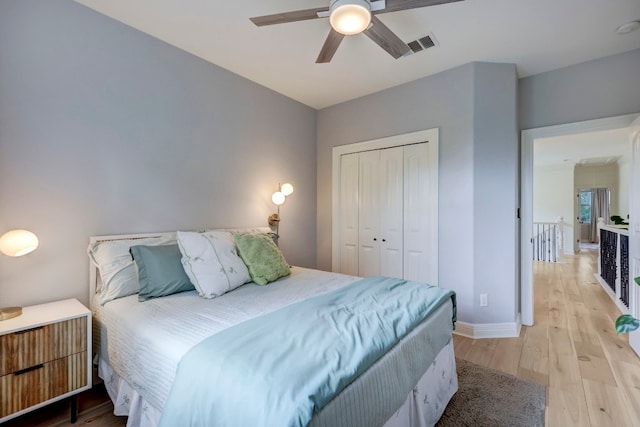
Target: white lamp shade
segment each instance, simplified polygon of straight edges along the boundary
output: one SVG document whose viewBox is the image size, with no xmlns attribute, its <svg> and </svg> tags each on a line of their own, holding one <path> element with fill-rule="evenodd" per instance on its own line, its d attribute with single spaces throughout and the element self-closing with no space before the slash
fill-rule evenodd
<svg viewBox="0 0 640 427">
<path fill-rule="evenodd" d="M 13 257 L 17 257 L 28 254 L 36 249 L 39 243 L 37 236 L 33 233 L 27 230 L 17 229 L 19 230 L 11 230 L 0 237 L 0 251 L 6 255 Z"/>
<path fill-rule="evenodd" d="M 371 21 L 371 7 L 368 1 L 364 0 L 336 0 L 331 3 L 330 10 L 330 23 L 333 29 L 339 33 L 346 35 L 354 35 L 363 32 L 369 25 Z"/>
<path fill-rule="evenodd" d="M 274 192 L 272 196 L 272 201 L 275 205 L 279 205 L 278 206 L 283 204 L 285 200 L 285 196 L 282 192 L 278 191 L 276 192 Z"/>
<path fill-rule="evenodd" d="M 285 183 L 281 185 L 281 189 L 280 191 L 284 196 L 288 196 L 292 194 L 294 190 L 294 188 L 292 184 L 288 183 Z"/>
</svg>

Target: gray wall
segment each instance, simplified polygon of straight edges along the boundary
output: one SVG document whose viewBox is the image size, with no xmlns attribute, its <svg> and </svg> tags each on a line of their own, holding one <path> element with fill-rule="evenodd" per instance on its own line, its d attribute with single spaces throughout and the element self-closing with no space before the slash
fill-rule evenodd
<svg viewBox="0 0 640 427">
<path fill-rule="evenodd" d="M 519 83 L 519 121 L 520 129 L 527 129 L 608 117 L 640 112 L 640 48 L 633 51 L 598 59 L 521 79 Z"/>
<path fill-rule="evenodd" d="M 515 224 L 517 139 L 515 110 L 516 90 L 515 66 L 507 64 L 469 64 L 451 70 L 319 111 L 318 116 L 318 268 L 331 269 L 331 153 L 333 147 L 363 141 L 437 127 L 440 131 L 439 176 L 439 285 L 458 292 L 459 320 L 470 323 L 514 322 L 516 308 L 515 295 L 516 229 Z M 490 307 L 479 309 L 476 296 L 481 291 L 489 294 Z M 496 230 L 495 211 L 506 223 L 497 230 L 498 236 L 488 235 L 490 230 Z M 494 297 L 497 304 L 490 304 Z"/>
<path fill-rule="evenodd" d="M 0 302 L 4 305 L 36 303 L 72 297 L 88 302 L 88 265 L 86 249 L 90 235 L 233 226 L 266 225 L 266 217 L 275 210 L 269 198 L 279 182 L 292 181 L 296 191 L 282 207 L 281 248 L 291 264 L 315 267 L 316 190 L 316 111 L 119 23 L 69 0 L 3 0 L 0 4 L 0 234 L 12 228 L 27 228 L 37 233 L 42 246 L 30 256 L 11 259 L 0 254 Z"/>
<path fill-rule="evenodd" d="M 473 197 L 474 225 L 473 229 L 475 306 L 474 323 L 488 323 L 513 321 L 519 311 L 518 260 L 519 249 L 517 245 L 518 225 L 517 221 L 519 161 L 517 117 L 517 72 L 514 64 L 498 64 L 476 63 L 474 78 L 474 126 Z M 477 307 L 481 294 L 488 294 L 488 307 Z"/>
</svg>

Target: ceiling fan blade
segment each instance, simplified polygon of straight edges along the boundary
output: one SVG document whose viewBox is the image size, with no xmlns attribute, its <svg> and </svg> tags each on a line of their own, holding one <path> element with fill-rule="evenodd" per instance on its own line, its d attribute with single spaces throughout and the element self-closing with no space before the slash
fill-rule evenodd
<svg viewBox="0 0 640 427">
<path fill-rule="evenodd" d="M 318 18 L 318 12 L 326 12 L 329 10 L 326 7 L 322 8 L 309 9 L 275 14 L 249 18 L 256 26 L 261 26 L 270 25 L 314 19 Z"/>
<path fill-rule="evenodd" d="M 404 42 L 374 15 L 371 18 L 371 26 L 363 32 L 366 35 L 396 59 L 401 57 L 412 50 L 405 42 Z"/>
<path fill-rule="evenodd" d="M 330 62 L 340 44 L 345 36 L 331 28 L 319 55 L 315 63 L 326 63 Z"/>
<path fill-rule="evenodd" d="M 384 13 L 425 7 L 456 2 L 465 0 L 386 0 L 386 7 L 383 9 L 372 13 Z"/>
</svg>

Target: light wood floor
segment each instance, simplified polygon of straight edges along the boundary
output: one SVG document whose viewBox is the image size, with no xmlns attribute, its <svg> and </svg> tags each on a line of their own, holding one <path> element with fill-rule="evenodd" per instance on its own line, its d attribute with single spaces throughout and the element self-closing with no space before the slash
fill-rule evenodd
<svg viewBox="0 0 640 427">
<path fill-rule="evenodd" d="M 547 384 L 546 427 L 585 426 L 640 426 L 640 361 L 628 344 L 628 335 L 616 336 L 614 322 L 620 313 L 593 275 L 597 268 L 597 251 L 585 251 L 580 255 L 564 257 L 564 263 L 534 263 L 535 326 L 522 328 L 519 338 L 474 340 L 456 335 L 454 339 L 455 353 L 457 357 L 529 380 Z"/>
</svg>

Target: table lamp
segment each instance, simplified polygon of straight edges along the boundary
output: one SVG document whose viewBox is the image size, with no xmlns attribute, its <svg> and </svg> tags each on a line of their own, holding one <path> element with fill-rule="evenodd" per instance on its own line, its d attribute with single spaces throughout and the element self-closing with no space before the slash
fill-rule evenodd
<svg viewBox="0 0 640 427">
<path fill-rule="evenodd" d="M 38 246 L 39 242 L 35 234 L 27 230 L 17 229 L 19 230 L 11 230 L 0 237 L 0 251 L 6 255 L 12 257 L 17 257 L 25 255 L 35 250 Z M 22 314 L 22 307 L 7 307 L 5 308 L 0 308 L 0 321 L 5 320 L 19 316 Z"/>
</svg>

